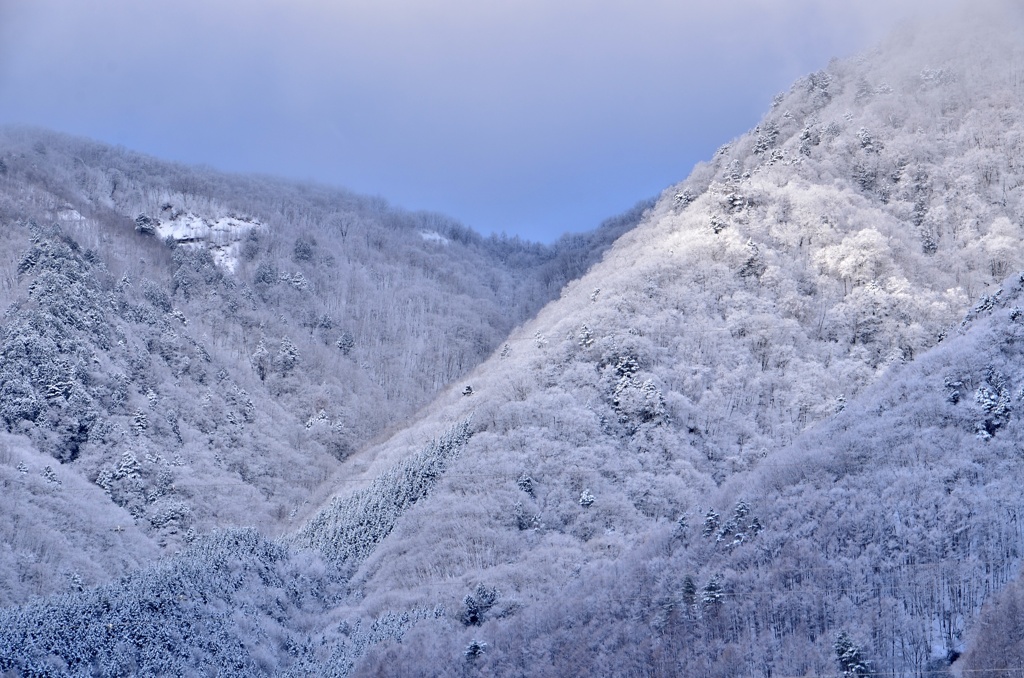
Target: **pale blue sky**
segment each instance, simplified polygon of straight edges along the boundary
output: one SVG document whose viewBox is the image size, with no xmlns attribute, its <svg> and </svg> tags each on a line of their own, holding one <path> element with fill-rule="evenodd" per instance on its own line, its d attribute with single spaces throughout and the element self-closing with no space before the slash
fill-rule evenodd
<svg viewBox="0 0 1024 678">
<path fill-rule="evenodd" d="M 869 45 L 902 19 L 950 3 L 943 0 L 341 0 L 0 0 L 0 122 L 33 124 L 117 144 L 166 159 L 322 182 L 380 196 L 403 208 L 441 211 L 484 233 L 495 231 L 548 241 L 569 230 L 586 230 L 686 176 L 694 164 L 757 122 L 775 93 L 787 89 L 795 78 Z"/>
</svg>

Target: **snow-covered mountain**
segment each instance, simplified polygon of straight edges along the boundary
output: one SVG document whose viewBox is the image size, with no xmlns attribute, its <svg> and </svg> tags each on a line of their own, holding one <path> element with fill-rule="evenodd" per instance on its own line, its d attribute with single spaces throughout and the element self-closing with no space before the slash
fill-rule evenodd
<svg viewBox="0 0 1024 678">
<path fill-rule="evenodd" d="M 13 520 L 0 529 L 7 547 L 0 554 L 0 602 L 9 603 L 105 580 L 167 553 L 216 528 L 248 525 L 276 535 L 298 524 L 346 476 L 340 461 L 408 416 L 491 352 L 515 324 L 524 320 L 595 259 L 614 237 L 637 222 L 642 207 L 590 234 L 565 238 L 553 247 L 478 235 L 437 215 L 408 213 L 341 191 L 185 168 L 83 141 L 34 130 L 8 129 L 0 132 L 0 215 L 3 231 L 0 343 L 0 420 L 6 430 L 3 503 Z"/>
<path fill-rule="evenodd" d="M 412 443 L 471 416 L 477 432 L 429 501 L 415 507 L 355 573 L 362 611 L 439 603 L 458 611 L 481 584 L 504 601 L 480 625 L 429 626 L 367 659 L 368 666 L 445 665 L 477 638 L 491 645 L 475 662 L 496 673 L 601 671 L 611 661 L 658 667 L 666 675 L 736 671 L 796 675 L 834 670 L 836 634 L 846 631 L 881 670 L 908 674 L 961 653 L 982 600 L 1016 571 L 1019 546 L 1012 523 L 1022 499 L 1011 484 L 998 484 L 1019 461 L 1013 454 L 968 484 L 978 505 L 949 514 L 941 502 L 928 505 L 937 515 L 925 522 L 919 502 L 945 494 L 934 474 L 914 472 L 893 439 L 926 449 L 948 435 L 962 455 L 999 456 L 987 436 L 1020 439 L 977 413 L 976 397 L 1008 409 L 1016 384 L 996 352 L 1010 350 L 1001 340 L 982 345 L 953 339 L 972 304 L 988 306 L 1006 275 L 1021 268 L 1022 187 L 1021 12 L 1002 8 L 998 21 L 984 15 L 901 33 L 875 51 L 808 76 L 778 98 L 762 123 L 664 195 L 641 226 L 622 237 L 603 261 L 508 340 L 505 350 L 466 377 L 474 396 L 439 399 L 428 417 L 374 451 L 380 471 L 404 456 Z M 920 369 L 937 350 L 949 364 L 977 349 L 980 364 L 969 378 L 952 370 L 926 386 L 945 395 L 945 378 L 963 382 L 961 410 L 977 418 L 953 437 L 946 413 L 917 408 L 907 422 L 869 418 L 907 369 Z M 765 478 L 847 454 L 836 428 L 858 412 L 864 468 L 827 473 L 814 484 L 765 488 Z M 943 531 L 971 530 L 978 540 L 923 556 L 914 550 Z M 311 545 L 330 543 L 330 507 L 312 526 Z M 920 603 L 921 574 L 948 566 L 952 569 L 931 580 L 931 606 Z M 865 513 L 857 515 L 858 473 L 868 474 Z M 692 609 L 704 590 L 722 606 Z M 885 614 L 862 608 L 885 593 Z M 834 549 L 864 550 L 841 564 Z M 850 514 L 818 513 L 832 504 L 852 509 Z M 913 464 L 941 464 L 934 450 Z M 689 576 L 697 597 L 680 597 Z"/>
<path fill-rule="evenodd" d="M 463 370 L 413 417 L 405 410 L 345 454 L 322 483 L 336 495 L 276 541 L 251 529 L 196 537 L 182 555 L 115 582 L 0 612 L 0 670 L 161 673 L 215 665 L 227 674 L 414 675 L 930 675 L 999 665 L 977 647 L 992 635 L 977 620 L 1005 618 L 1019 585 L 1005 589 L 1000 606 L 985 608 L 1017 575 L 1022 555 L 1021 426 L 1024 225 L 1024 11 L 1005 3 L 984 3 L 966 14 L 904 29 L 875 50 L 805 77 L 777 98 L 762 122 L 664 194 L 591 268 L 530 320 L 495 342 L 491 357 Z M 246 235 L 234 276 L 249 277 L 253 298 L 287 308 L 294 274 L 263 275 L 259 256 L 246 258 Z M 40 295 L 65 243 L 59 234 L 38 232 L 19 289 Z M 11 437 L 4 484 L 31 483 L 33 498 L 60 492 L 47 472 L 18 470 L 46 460 Z M 274 402 L 287 412 L 300 380 L 271 375 L 284 355 L 266 332 L 264 363 L 252 358 L 248 384 L 280 379 Z M 409 241 L 445 254 L 460 243 L 457 231 L 412 219 Z M 101 477 L 115 491 L 133 481 L 131 459 Z M 234 213 L 273 227 L 276 213 L 231 204 Z M 165 195 L 123 213 L 153 219 Z M 181 203 L 182 214 L 199 214 L 210 223 L 229 214 Z M 335 426 L 325 407 L 310 412 L 310 426 Z M 185 317 L 204 317 L 198 300 Z M 33 309 L 27 300 L 8 317 Z"/>
</svg>

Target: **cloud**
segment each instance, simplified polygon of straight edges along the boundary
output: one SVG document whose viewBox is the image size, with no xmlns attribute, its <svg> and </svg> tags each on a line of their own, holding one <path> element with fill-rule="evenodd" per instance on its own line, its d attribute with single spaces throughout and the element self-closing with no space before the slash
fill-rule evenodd
<svg viewBox="0 0 1024 678">
<path fill-rule="evenodd" d="M 729 0 L 431 0 L 323 0 L 178 0 L 169 3 L 127 0 L 0 0 L 0 120 L 32 122 L 98 137 L 176 159 L 315 178 L 389 196 L 402 203 L 452 211 L 481 228 L 505 228 L 549 214 L 571 215 L 590 186 L 601 209 L 620 208 L 684 176 L 693 162 L 755 121 L 773 93 L 835 54 L 847 54 L 879 36 L 904 17 L 931 11 L 943 0 Z M 590 227 L 597 219 L 595 208 L 579 210 L 584 223 L 566 223 L 565 227 Z M 555 186 L 561 186 L 567 201 L 559 205 Z"/>
<path fill-rule="evenodd" d="M 797 55 L 824 39 L 844 53 L 893 24 L 892 18 L 920 10 L 926 3 L 913 1 L 749 0 L 679 2 L 675 0 L 514 0 L 503 2 L 473 0 L 316 2 L 312 0 L 178 0 L 172 4 L 123 0 L 6 0 L 3 80 L 33 78 L 41 89 L 50 83 L 85 82 L 92 89 L 125 92 L 111 103 L 131 94 L 187 86 L 204 97 L 219 98 L 218 91 L 247 93 L 252 86 L 278 105 L 311 106 L 348 92 L 382 96 L 431 107 L 529 110 L 533 101 L 555 103 L 560 110 L 608 103 L 655 87 L 669 88 L 695 71 L 715 71 L 721 62 L 742 61 L 759 52 Z"/>
</svg>

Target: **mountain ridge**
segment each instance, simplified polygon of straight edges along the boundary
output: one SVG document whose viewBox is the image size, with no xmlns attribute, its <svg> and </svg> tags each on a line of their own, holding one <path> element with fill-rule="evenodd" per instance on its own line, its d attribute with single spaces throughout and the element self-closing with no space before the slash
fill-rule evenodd
<svg viewBox="0 0 1024 678">
<path fill-rule="evenodd" d="M 990 3 L 983 14 L 908 29 L 861 58 L 833 62 L 777 98 L 762 122 L 663 194 L 596 264 L 504 339 L 485 360 L 448 383 L 396 433 L 341 460 L 345 481 L 314 516 L 280 542 L 243 529 L 199 538 L 164 569 L 147 568 L 117 583 L 1 612 L 0 669 L 85 673 L 90 668 L 178 671 L 212 663 L 231 675 L 562 675 L 595 672 L 622 675 L 703 675 L 946 674 L 978 666 L 986 602 L 1000 594 L 1011 603 L 1021 559 L 1020 429 L 1022 278 L 1008 275 L 1024 268 L 1024 168 L 1015 161 L 1024 149 L 1022 12 L 1009 4 Z M 131 628 L 148 628 L 155 637 L 193 639 L 205 625 L 232 650 L 222 659 L 208 644 L 182 639 L 195 658 L 182 659 L 173 640 L 153 648 Z M 108 623 L 126 638 L 76 642 L 72 610 L 92 629 Z M 188 570 L 188 593 L 173 579 L 177 570 Z M 39 638 L 25 654 L 26 628 Z M 32 482 L 53 491 L 45 472 Z"/>
<path fill-rule="evenodd" d="M 217 527 L 254 525 L 274 535 L 284 530 L 325 493 L 330 477 L 346 478 L 341 460 L 421 406 L 431 394 L 486 355 L 509 328 L 601 252 L 610 237 L 633 224 L 645 207 L 609 221 L 595 233 L 569 236 L 552 248 L 503 237 L 485 238 L 439 215 L 409 213 L 339 190 L 192 169 L 61 135 L 15 127 L 0 129 L 0 211 L 6 223 L 0 301 L 7 310 L 0 328 L 4 365 L 0 372 L 0 412 L 5 429 L 28 439 L 11 439 L 11 449 L 45 449 L 66 491 L 68 512 L 80 496 L 82 511 L 129 510 L 120 527 L 148 543 L 137 553 L 174 552 L 198 534 Z M 63 588 L 70 577 L 90 584 L 105 580 L 104 567 L 49 572 L 34 565 L 47 549 L 12 534 L 19 548 L 8 570 L 10 601 L 27 569 L 37 572 L 36 593 Z M 102 531 L 81 536 L 82 546 L 115 575 L 124 572 Z M 95 497 L 71 493 L 69 473 L 87 480 Z M 209 224 L 234 225 L 232 233 L 215 235 Z M 15 492 L 39 489 L 19 482 Z"/>
<path fill-rule="evenodd" d="M 394 589 L 408 591 L 409 602 L 442 598 L 455 605 L 481 581 L 528 608 L 539 605 L 570 627 L 575 618 L 559 611 L 571 603 L 559 594 L 578 563 L 615 567 L 645 535 L 672 529 L 681 514 L 693 530 L 706 519 L 707 498 L 738 474 L 772 464 L 771 453 L 799 438 L 806 426 L 844 409 L 858 391 L 906 361 L 911 365 L 957 326 L 970 302 L 1021 265 L 1012 243 L 1020 242 L 1021 204 L 1019 171 L 1012 159 L 1020 148 L 1019 108 L 1005 105 L 1021 87 L 1013 74 L 1022 62 L 1019 47 L 1004 53 L 1008 36 L 1019 36 L 1020 22 L 1008 21 L 983 49 L 966 30 L 948 45 L 942 30 L 910 42 L 901 38 L 863 59 L 839 62 L 798 82 L 753 132 L 723 147 L 715 159 L 663 195 L 644 224 L 622 237 L 606 258 L 508 341 L 507 367 L 494 358 L 468 377 L 477 403 L 450 395 L 420 430 L 426 435 L 474 410 L 478 430 L 460 459 L 461 475 L 440 486 L 432 501 L 446 508 L 399 526 L 356 576 L 371 611 L 385 609 Z M 450 639 L 443 652 L 450 658 L 479 631 L 422 631 L 422 641 L 393 644 L 369 661 L 415 670 L 416 662 L 444 665 L 429 643 Z M 496 673 L 523 671 L 522 637 L 503 636 L 524 623 L 496 618 L 488 625 L 493 652 L 478 659 Z M 925 632 L 912 641 L 935 660 L 962 651 L 967 632 L 962 626 L 936 651 Z M 530 671 L 552 662 L 566 669 L 602 665 L 601 653 L 542 656 Z M 818 672 L 827 670 L 833 639 L 826 630 L 815 648 L 793 648 L 794 656 L 814 656 Z M 803 268 L 797 277 L 779 273 L 795 253 Z M 408 443 L 399 441 L 382 459 L 400 460 Z M 624 635 L 644 633 L 620 619 Z M 517 486 L 523 476 L 531 480 L 532 494 Z M 891 670 L 912 669 L 889 656 Z M 724 524 L 731 507 L 715 506 Z M 688 328 L 687 315 L 703 324 Z M 964 63 L 967 44 L 976 53 Z M 677 368 L 671 356 L 687 357 Z"/>
</svg>

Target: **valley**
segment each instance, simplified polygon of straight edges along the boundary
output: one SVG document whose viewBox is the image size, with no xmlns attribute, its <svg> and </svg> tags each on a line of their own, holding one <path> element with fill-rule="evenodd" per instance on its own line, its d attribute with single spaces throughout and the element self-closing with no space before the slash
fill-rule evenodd
<svg viewBox="0 0 1024 678">
<path fill-rule="evenodd" d="M 593 231 L 544 245 L 478 233 L 438 214 L 408 212 L 336 189 L 183 167 L 45 131 L 11 127 L 0 132 L 0 303 L 1 502 L 7 515 L 0 564 L 0 671 L 26 675 L 176 674 L 366 676 L 515 675 L 734 676 L 990 674 L 1024 657 L 1024 638 L 1011 634 L 1022 554 L 1022 428 L 1024 307 L 1024 78 L 1021 12 L 995 4 L 959 17 L 908 25 L 870 51 L 807 75 L 778 97 L 755 129 L 723 146 L 682 181 Z"/>
</svg>

